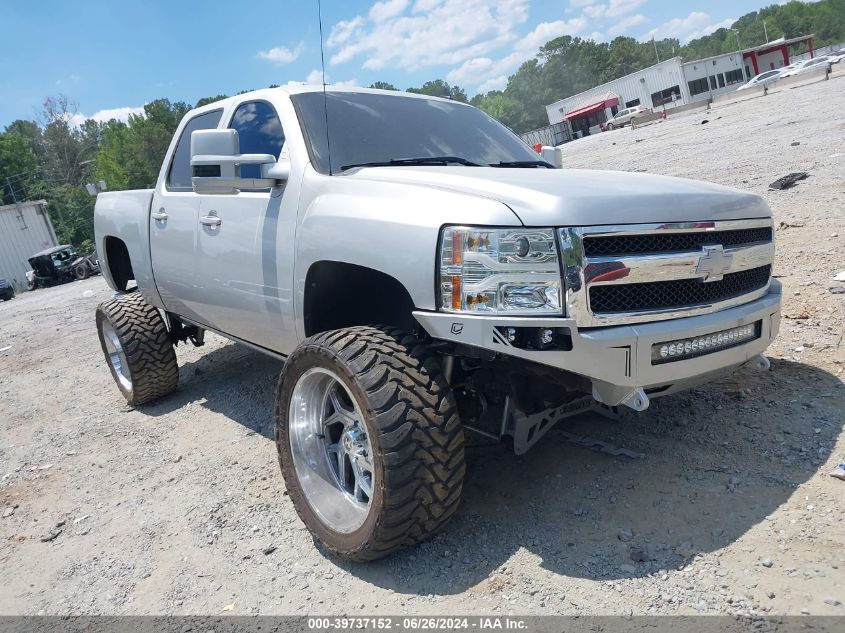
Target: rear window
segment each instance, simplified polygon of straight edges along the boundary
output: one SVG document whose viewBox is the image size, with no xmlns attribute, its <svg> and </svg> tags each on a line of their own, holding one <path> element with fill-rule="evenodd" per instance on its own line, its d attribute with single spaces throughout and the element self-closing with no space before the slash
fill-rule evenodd
<svg viewBox="0 0 845 633">
<path fill-rule="evenodd" d="M 200 114 L 192 118 L 185 126 L 176 147 L 168 172 L 166 184 L 169 191 L 192 191 L 190 160 L 191 133 L 196 130 L 216 128 L 222 115 L 222 109 Z"/>
</svg>

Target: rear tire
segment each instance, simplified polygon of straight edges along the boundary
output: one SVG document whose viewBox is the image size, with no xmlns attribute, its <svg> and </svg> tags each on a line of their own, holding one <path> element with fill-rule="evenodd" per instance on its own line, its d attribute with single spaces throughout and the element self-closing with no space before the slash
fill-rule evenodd
<svg viewBox="0 0 845 633">
<path fill-rule="evenodd" d="M 607 128 L 608 130 L 609 131 L 613 131 L 615 128 L 614 124 L 608 124 Z"/>
<path fill-rule="evenodd" d="M 101 303 L 96 312 L 97 329 L 107 364 L 119 389 L 130 405 L 142 405 L 167 395 L 178 387 L 178 366 L 174 349 L 165 324 L 159 312 L 145 301 L 139 293 L 132 293 Z"/>
<path fill-rule="evenodd" d="M 288 492 L 298 514 L 315 538 L 336 554 L 350 561 L 363 562 L 382 558 L 405 546 L 419 543 L 446 524 L 458 507 L 465 472 L 463 431 L 451 389 L 441 373 L 439 359 L 421 340 L 399 329 L 383 327 L 354 327 L 319 333 L 303 342 L 287 360 L 280 378 L 276 408 L 276 438 L 280 463 Z M 351 470 L 340 455 L 345 441 L 353 450 L 347 453 Z M 359 488 L 356 456 L 360 456 L 364 483 Z M 350 485 L 349 476 L 355 476 L 355 486 Z M 335 458 L 341 459 L 343 476 Z"/>
<path fill-rule="evenodd" d="M 86 264 L 81 264 L 74 269 L 74 275 L 77 280 L 83 280 L 89 278 L 91 274 L 90 267 Z"/>
</svg>

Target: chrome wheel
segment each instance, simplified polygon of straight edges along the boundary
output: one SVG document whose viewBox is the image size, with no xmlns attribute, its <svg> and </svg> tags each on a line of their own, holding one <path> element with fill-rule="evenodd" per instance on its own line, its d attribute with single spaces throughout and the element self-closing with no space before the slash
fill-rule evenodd
<svg viewBox="0 0 845 633">
<path fill-rule="evenodd" d="M 102 322 L 102 329 L 103 339 L 105 346 L 107 359 L 112 368 L 117 379 L 122 387 L 128 391 L 132 391 L 132 381 L 129 372 L 129 367 L 123 347 L 115 330 L 110 321 L 107 319 Z"/>
<path fill-rule="evenodd" d="M 327 368 L 315 367 L 302 374 L 293 389 L 289 410 L 289 440 L 296 475 L 308 504 L 328 528 L 341 533 L 350 533 L 361 527 L 366 519 L 371 505 L 374 475 L 373 452 L 360 407 L 339 377 Z"/>
</svg>

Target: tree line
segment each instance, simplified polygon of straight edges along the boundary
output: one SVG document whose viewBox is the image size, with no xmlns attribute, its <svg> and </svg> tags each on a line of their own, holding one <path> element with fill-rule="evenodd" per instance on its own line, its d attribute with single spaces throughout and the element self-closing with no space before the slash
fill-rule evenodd
<svg viewBox="0 0 845 633">
<path fill-rule="evenodd" d="M 166 149 L 183 115 L 191 109 L 227 97 L 218 95 L 201 99 L 194 105 L 162 98 L 144 105 L 143 114 L 131 114 L 126 121 L 99 122 L 89 119 L 79 123 L 76 105 L 65 96 L 47 97 L 36 120 L 14 120 L 0 135 L 0 203 L 8 204 L 18 200 L 46 198 L 60 242 L 74 244 L 84 250 L 93 250 L 93 198 L 86 191 L 83 184 L 104 180 L 110 190 L 154 187 Z M 744 15 L 731 26 L 681 45 L 677 39 L 642 42 L 622 35 L 607 43 L 563 35 L 548 42 L 510 77 L 505 88 L 469 97 L 464 89 L 437 78 L 406 91 L 450 98 L 479 107 L 519 133 L 547 125 L 545 105 L 647 67 L 676 55 L 689 61 L 762 44 L 768 40 L 814 33 L 817 46 L 845 41 L 845 0 L 824 0 L 808 4 L 794 0 L 784 5 L 775 5 Z M 392 90 L 398 87 L 380 80 L 369 87 Z"/>
</svg>

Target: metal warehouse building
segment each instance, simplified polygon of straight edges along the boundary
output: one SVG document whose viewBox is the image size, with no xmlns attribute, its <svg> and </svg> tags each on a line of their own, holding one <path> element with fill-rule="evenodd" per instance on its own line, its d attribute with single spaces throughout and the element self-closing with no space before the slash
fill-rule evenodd
<svg viewBox="0 0 845 633">
<path fill-rule="evenodd" d="M 761 46 L 684 63 L 680 57 L 674 57 L 647 68 L 546 106 L 550 126 L 565 123 L 571 128 L 573 138 L 598 132 L 609 119 L 625 108 L 641 106 L 657 112 L 708 100 L 734 90 L 761 72 L 789 65 L 789 50 L 791 46 L 807 42 L 812 57 L 813 47 L 813 35 L 775 41 Z"/>
<path fill-rule="evenodd" d="M 47 211 L 47 203 L 43 199 L 15 204 L 0 206 L 0 278 L 5 278 L 18 290 L 26 290 L 26 272 L 31 270 L 27 260 L 37 252 L 58 245 L 58 241 Z"/>
</svg>

